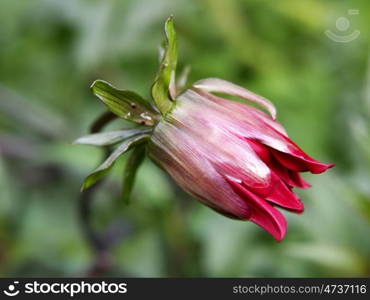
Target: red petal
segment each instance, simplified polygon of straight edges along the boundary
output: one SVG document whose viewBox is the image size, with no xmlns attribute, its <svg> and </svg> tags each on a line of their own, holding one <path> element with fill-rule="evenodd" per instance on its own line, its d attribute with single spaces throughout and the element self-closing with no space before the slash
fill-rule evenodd
<svg viewBox="0 0 370 300">
<path fill-rule="evenodd" d="M 287 224 L 284 216 L 276 209 L 263 199 L 251 192 L 247 189 L 237 182 L 225 177 L 226 180 L 237 194 L 241 197 L 251 206 L 252 210 L 252 214 L 250 220 L 261 227 L 273 236 L 277 241 L 281 241 L 285 236 Z"/>
<path fill-rule="evenodd" d="M 299 213 L 303 212 L 304 207 L 302 202 L 300 200 L 287 186 L 281 178 L 272 171 L 271 172 L 271 177 L 270 184 L 265 187 L 255 187 L 243 181 L 241 184 L 246 188 L 261 197 L 265 199 L 269 202 L 277 205 L 288 210 Z"/>
<path fill-rule="evenodd" d="M 311 186 L 302 179 L 300 175 L 296 172 L 288 169 L 278 161 L 275 157 L 270 155 L 271 148 L 255 140 L 248 138 L 245 139 L 252 148 L 257 155 L 263 160 L 274 173 L 288 185 L 291 187 L 307 188 Z"/>
<path fill-rule="evenodd" d="M 295 186 L 304 189 L 311 187 L 311 185 L 303 179 L 299 173 L 289 170 L 289 176 L 291 180 L 294 184 L 293 186 Z"/>
<path fill-rule="evenodd" d="M 245 138 L 245 139 L 252 148 L 255 153 L 266 163 L 268 163 L 270 160 L 270 153 L 268 147 L 261 143 L 255 140 L 249 138 Z"/>
<path fill-rule="evenodd" d="M 327 164 L 321 163 L 317 161 L 308 155 L 293 142 L 293 141 L 283 134 L 275 129 L 274 130 L 276 134 L 277 134 L 286 142 L 289 149 L 287 152 L 282 152 L 278 150 L 271 148 L 271 152 L 278 161 L 284 166 L 289 169 L 293 171 L 300 172 L 309 171 L 314 174 L 318 174 L 323 172 L 329 168 L 334 167 L 336 164 Z"/>
<path fill-rule="evenodd" d="M 309 171 L 314 174 L 318 174 L 323 172 L 329 168 L 333 167 L 335 164 L 324 164 L 317 161 L 310 157 L 302 151 L 299 151 L 302 153 L 284 153 L 274 149 L 270 149 L 276 159 L 285 167 L 292 171 L 299 172 Z"/>
<path fill-rule="evenodd" d="M 296 187 L 297 186 L 295 182 L 296 181 L 293 181 L 290 175 L 290 172 L 292 171 L 289 170 L 281 164 L 273 157 L 272 156 L 269 165 L 270 168 L 283 182 L 292 187 Z"/>
<path fill-rule="evenodd" d="M 276 174 L 272 173 L 272 177 L 273 187 L 271 190 L 270 194 L 266 196 L 266 200 L 270 202 L 280 206 L 286 209 L 299 213 L 303 212 L 304 208 L 303 204 L 300 200 L 286 185 L 282 180 L 278 178 Z"/>
</svg>

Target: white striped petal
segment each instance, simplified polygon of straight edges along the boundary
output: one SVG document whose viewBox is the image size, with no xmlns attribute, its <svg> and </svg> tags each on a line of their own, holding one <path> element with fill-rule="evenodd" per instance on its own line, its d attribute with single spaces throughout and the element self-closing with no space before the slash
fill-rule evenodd
<svg viewBox="0 0 370 300">
<path fill-rule="evenodd" d="M 238 97 L 257 104 L 263 107 L 270 113 L 271 116 L 275 121 L 276 117 L 276 109 L 274 105 L 268 100 L 244 88 L 227 81 L 221 79 L 215 78 L 207 78 L 199 81 L 194 84 L 193 87 L 206 91 L 211 92 L 216 92 L 223 93 Z"/>
</svg>

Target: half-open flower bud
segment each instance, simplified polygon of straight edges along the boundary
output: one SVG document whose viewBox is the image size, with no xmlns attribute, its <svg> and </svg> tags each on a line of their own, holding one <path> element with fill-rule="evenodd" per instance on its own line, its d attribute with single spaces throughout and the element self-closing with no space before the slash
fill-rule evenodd
<svg viewBox="0 0 370 300">
<path fill-rule="evenodd" d="M 203 203 L 222 214 L 233 218 L 252 221 L 266 230 L 279 242 L 284 236 L 286 231 L 286 219 L 276 207 L 299 213 L 305 208 L 296 194 L 291 190 L 295 187 L 306 188 L 310 186 L 298 173 L 308 171 L 315 174 L 323 172 L 334 165 L 320 163 L 309 156 L 290 140 L 281 124 L 275 121 L 276 110 L 271 102 L 243 88 L 219 79 L 212 78 L 201 81 L 177 97 L 175 106 L 157 124 L 150 139 L 148 148 L 150 157 L 169 173 L 172 177 L 183 189 Z M 209 92 L 220 92 L 240 97 L 265 107 L 271 116 L 252 106 L 224 99 L 214 95 Z"/>
</svg>

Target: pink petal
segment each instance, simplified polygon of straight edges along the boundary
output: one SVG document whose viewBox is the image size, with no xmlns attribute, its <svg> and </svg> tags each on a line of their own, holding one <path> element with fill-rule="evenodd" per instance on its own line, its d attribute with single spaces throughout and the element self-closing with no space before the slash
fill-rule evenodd
<svg viewBox="0 0 370 300">
<path fill-rule="evenodd" d="M 251 206 L 252 210 L 252 214 L 250 220 L 256 224 L 261 227 L 273 236 L 277 241 L 281 241 L 285 236 L 287 224 L 284 216 L 276 209 L 268 203 L 263 199 L 251 192 L 245 188 L 239 183 L 229 178 L 225 177 L 226 180 L 237 194 L 241 197 Z"/>
<path fill-rule="evenodd" d="M 280 133 L 286 136 L 288 136 L 288 135 L 284 127 L 274 119 L 271 119 L 271 117 L 262 111 L 257 109 L 254 109 L 252 106 L 252 110 L 250 107 L 249 109 L 252 114 L 253 114 L 260 120 L 268 126 L 271 127 Z"/>
<path fill-rule="evenodd" d="M 243 220 L 249 220 L 251 216 L 251 210 L 249 206 L 245 203 L 242 204 L 244 205 L 241 205 L 239 210 L 237 214 L 231 212 L 217 204 L 217 202 L 215 203 L 198 194 L 194 193 L 190 193 L 202 203 L 217 212 L 227 217 L 232 219 Z"/>
<path fill-rule="evenodd" d="M 276 109 L 272 103 L 268 100 L 244 88 L 224 80 L 216 78 L 208 78 L 199 81 L 194 84 L 193 87 L 206 91 L 211 92 L 216 92 L 223 93 L 238 97 L 257 104 L 265 108 L 271 115 L 274 120 L 276 117 Z"/>
<path fill-rule="evenodd" d="M 169 93 L 172 100 L 175 100 L 177 95 L 176 86 L 175 76 L 175 72 L 174 69 L 171 73 L 170 78 L 169 89 Z"/>
</svg>

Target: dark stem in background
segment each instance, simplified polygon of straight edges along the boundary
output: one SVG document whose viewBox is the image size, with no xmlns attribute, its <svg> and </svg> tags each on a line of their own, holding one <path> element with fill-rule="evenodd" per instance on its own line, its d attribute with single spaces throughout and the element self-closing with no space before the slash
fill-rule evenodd
<svg viewBox="0 0 370 300">
<path fill-rule="evenodd" d="M 104 274 L 110 270 L 112 266 L 112 259 L 109 250 L 118 239 L 115 235 L 121 234 L 121 230 L 106 230 L 106 232 L 99 232 L 92 226 L 92 204 L 96 190 L 102 186 L 104 181 L 102 180 L 92 187 L 82 192 L 80 196 L 79 209 L 80 218 L 82 229 L 89 244 L 95 253 L 95 257 L 94 261 L 87 272 L 87 276 L 99 276 Z M 109 122 L 113 121 L 117 116 L 108 111 L 100 116 L 90 127 L 90 133 L 96 133 L 101 131 Z M 109 148 L 105 148 L 104 151 L 103 162 L 109 155 Z M 114 232 L 114 236 L 112 236 L 112 231 Z M 122 224 L 118 225 L 122 227 Z"/>
<path fill-rule="evenodd" d="M 111 261 L 108 249 L 110 245 L 106 245 L 100 233 L 96 231 L 91 224 L 92 206 L 93 197 L 95 192 L 102 184 L 102 182 L 98 182 L 96 185 L 88 189 L 81 193 L 79 204 L 79 208 L 80 218 L 82 229 L 86 239 L 89 245 L 93 250 L 95 256 L 94 261 L 87 271 L 87 276 L 98 276 L 107 272 L 111 267 Z"/>
<path fill-rule="evenodd" d="M 107 111 L 104 113 L 94 121 L 94 122 L 90 127 L 90 133 L 96 133 L 101 131 L 105 125 L 117 118 L 117 116 L 110 111 Z"/>
</svg>

